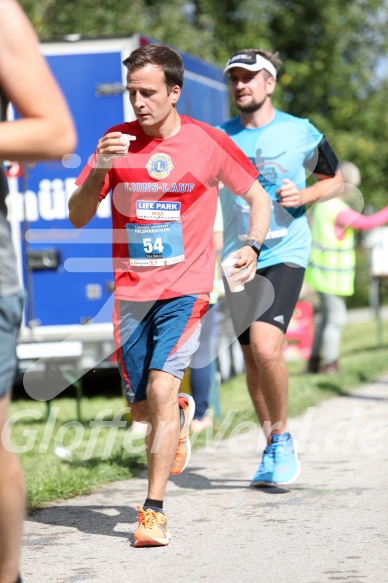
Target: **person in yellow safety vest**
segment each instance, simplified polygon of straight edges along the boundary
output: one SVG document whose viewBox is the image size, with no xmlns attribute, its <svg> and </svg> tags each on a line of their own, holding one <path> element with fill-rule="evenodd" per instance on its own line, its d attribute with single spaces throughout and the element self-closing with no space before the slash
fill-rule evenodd
<svg viewBox="0 0 388 583">
<path fill-rule="evenodd" d="M 339 353 L 342 330 L 346 322 L 346 296 L 353 296 L 356 262 L 354 244 L 356 230 L 368 230 L 388 223 L 388 206 L 373 215 L 365 216 L 354 210 L 344 201 L 350 190 L 354 192 L 361 179 L 359 169 L 350 162 L 343 162 L 340 167 L 344 180 L 344 194 L 335 199 L 316 204 L 313 210 L 311 222 L 312 244 L 309 263 L 305 276 L 305 283 L 318 292 L 320 305 L 315 329 L 311 356 L 308 362 L 306 372 L 314 373 L 336 374 L 339 370 Z"/>
</svg>

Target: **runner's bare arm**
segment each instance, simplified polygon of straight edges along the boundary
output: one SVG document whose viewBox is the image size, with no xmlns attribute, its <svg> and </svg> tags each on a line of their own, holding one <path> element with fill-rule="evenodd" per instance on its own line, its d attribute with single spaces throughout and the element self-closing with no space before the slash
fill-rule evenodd
<svg viewBox="0 0 388 583">
<path fill-rule="evenodd" d="M 322 202 L 338 196 L 342 191 L 342 184 L 343 180 L 341 172 L 337 170 L 337 173 L 332 177 L 321 175 L 314 175 L 317 180 L 314 184 L 303 189 L 299 189 L 291 180 L 285 179 L 277 191 L 278 201 L 284 207 L 293 208 L 317 202 Z"/>
<path fill-rule="evenodd" d="M 69 211 L 69 220 L 75 228 L 80 228 L 89 223 L 96 213 L 97 210 L 100 203 L 100 195 L 104 185 L 105 177 L 109 168 L 100 168 L 96 167 L 92 171 L 83 184 L 76 189 L 71 196 L 68 203 Z"/>
<path fill-rule="evenodd" d="M 23 119 L 1 123 L 0 140 L 0 159 L 22 160 L 55 159 L 73 151 L 76 144 L 76 135 L 72 119 L 65 100 L 45 60 L 40 53 L 39 43 L 33 29 L 23 11 L 15 0 L 0 0 L 0 85 L 7 99 L 12 102 Z"/>
<path fill-rule="evenodd" d="M 100 203 L 100 196 L 104 183 L 106 174 L 110 169 L 114 160 L 117 156 L 121 157 L 130 146 L 130 142 L 136 139 L 136 137 L 125 134 L 123 138 L 122 132 L 109 132 L 99 139 L 97 146 L 97 164 L 83 184 L 74 191 L 69 200 L 69 218 L 74 227 L 80 228 L 86 225 L 94 216 Z"/>
<path fill-rule="evenodd" d="M 240 196 L 250 205 L 250 218 L 248 235 L 247 239 L 255 239 L 261 244 L 263 243 L 268 231 L 270 223 L 271 206 L 269 196 L 257 180 L 256 179 L 246 194 Z"/>
<path fill-rule="evenodd" d="M 270 221 L 271 206 L 269 196 L 257 180 L 255 180 L 248 192 L 240 196 L 250 205 L 250 216 L 249 229 L 247 239 L 255 239 L 261 246 L 269 229 Z M 235 257 L 236 274 L 239 273 L 237 280 L 245 283 L 253 279 L 257 268 L 257 254 L 250 246 L 242 246 L 239 250 L 230 254 L 230 257 Z"/>
</svg>

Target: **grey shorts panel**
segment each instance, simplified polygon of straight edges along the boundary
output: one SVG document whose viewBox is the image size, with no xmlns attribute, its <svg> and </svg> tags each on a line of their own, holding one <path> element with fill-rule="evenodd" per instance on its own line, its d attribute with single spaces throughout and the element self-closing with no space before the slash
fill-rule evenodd
<svg viewBox="0 0 388 583">
<path fill-rule="evenodd" d="M 16 343 L 22 319 L 24 299 L 23 291 L 13 295 L 0 297 L 0 397 L 3 397 L 7 392 L 11 390 L 17 366 L 16 347 Z"/>
</svg>

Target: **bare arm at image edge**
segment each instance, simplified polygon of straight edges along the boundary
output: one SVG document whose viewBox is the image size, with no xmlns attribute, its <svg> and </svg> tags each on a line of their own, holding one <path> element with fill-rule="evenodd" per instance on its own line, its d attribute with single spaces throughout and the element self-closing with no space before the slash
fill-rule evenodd
<svg viewBox="0 0 388 583">
<path fill-rule="evenodd" d="M 58 159 L 74 150 L 76 143 L 76 135 L 72 119 L 64 97 L 45 60 L 41 54 L 38 40 L 32 27 L 16 0 L 0 0 L 0 86 L 7 99 L 11 101 L 22 118 L 14 121 L 0 123 L 0 159 L 6 159 L 24 161 L 43 159 Z"/>
</svg>

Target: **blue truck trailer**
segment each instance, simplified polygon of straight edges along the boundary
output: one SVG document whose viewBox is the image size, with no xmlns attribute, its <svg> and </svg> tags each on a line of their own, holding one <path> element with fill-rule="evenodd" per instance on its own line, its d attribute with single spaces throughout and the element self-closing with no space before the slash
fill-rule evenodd
<svg viewBox="0 0 388 583">
<path fill-rule="evenodd" d="M 17 252 L 20 276 L 26 291 L 26 309 L 18 350 L 21 369 L 26 370 L 32 362 L 36 362 L 34 370 L 44 372 L 52 359 L 76 358 L 81 375 L 94 368 L 114 366 L 114 360 L 109 358 L 113 351 L 111 316 L 112 310 L 113 275 L 111 269 L 110 230 L 111 226 L 110 203 L 101 205 L 92 221 L 84 229 L 75 230 L 68 220 L 67 202 L 75 187 L 75 179 L 95 148 L 98 139 L 111 125 L 135 119 L 125 87 L 126 70 L 121 61 L 136 47 L 152 41 L 147 37 L 137 34 L 126 38 L 88 39 L 70 37 L 63 41 L 42 43 L 42 50 L 67 99 L 76 124 L 79 140 L 76 152 L 61 162 L 46 162 L 24 167 L 23 176 L 19 177 L 18 164 L 9 164 L 9 177 L 10 194 L 8 198 L 9 214 L 15 248 Z M 229 111 L 227 87 L 220 68 L 182 52 L 185 69 L 184 87 L 178 105 L 178 112 L 215 125 L 227 119 Z"/>
</svg>

